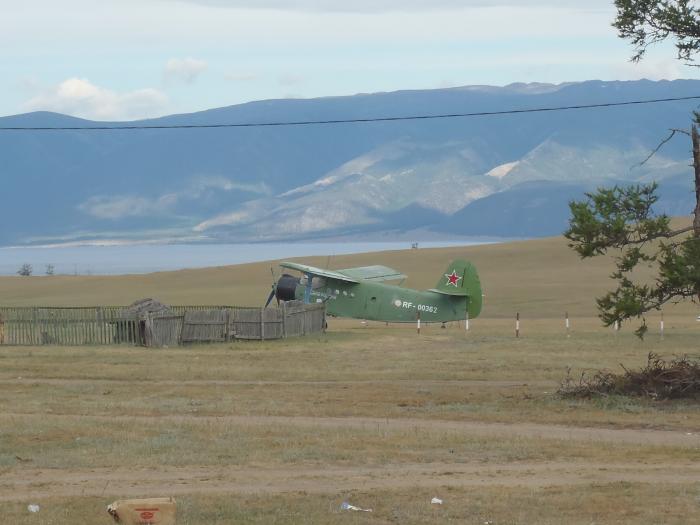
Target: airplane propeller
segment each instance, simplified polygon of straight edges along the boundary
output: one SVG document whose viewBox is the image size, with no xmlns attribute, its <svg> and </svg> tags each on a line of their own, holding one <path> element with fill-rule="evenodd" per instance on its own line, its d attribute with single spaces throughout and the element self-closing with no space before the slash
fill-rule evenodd
<svg viewBox="0 0 700 525">
<path fill-rule="evenodd" d="M 264 307 L 267 308 L 276 294 L 276 288 L 274 284 L 273 283 L 272 289 L 269 295 Z"/>
<path fill-rule="evenodd" d="M 267 308 L 271 302 L 274 297 L 276 297 L 277 293 L 277 281 L 275 278 L 274 270 L 273 267 L 270 267 L 272 278 L 272 282 L 271 291 L 268 297 L 264 307 Z M 279 297 L 277 300 L 278 306 L 279 304 Z"/>
</svg>

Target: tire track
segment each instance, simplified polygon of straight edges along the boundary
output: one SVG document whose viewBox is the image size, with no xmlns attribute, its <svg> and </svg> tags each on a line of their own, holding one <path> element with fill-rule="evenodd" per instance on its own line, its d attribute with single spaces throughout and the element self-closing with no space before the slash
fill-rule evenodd
<svg viewBox="0 0 700 525">
<path fill-rule="evenodd" d="M 290 426 L 316 428 L 336 428 L 402 430 L 437 430 L 459 432 L 482 437 L 545 439 L 556 440 L 617 443 L 653 446 L 671 446 L 700 450 L 700 434 L 697 430 L 675 431 L 640 429 L 618 429 L 583 427 L 530 423 L 496 423 L 432 419 L 356 417 L 265 416 L 257 415 L 202 416 L 190 415 L 94 415 L 39 413 L 4 413 L 0 418 L 33 418 L 74 420 L 117 421 L 126 423 L 140 421 L 152 422 L 154 419 L 175 424 L 192 423 L 219 423 L 244 426 Z"/>
<path fill-rule="evenodd" d="M 154 380 L 145 378 L 141 380 L 131 378 L 123 379 L 49 378 L 39 378 L 23 377 L 0 379 L 0 385 L 21 385 L 25 386 L 42 385 L 56 386 L 113 385 L 122 385 L 132 386 L 140 383 L 157 386 L 286 386 L 314 386 L 389 385 L 452 386 L 498 388 L 527 387 L 550 387 L 558 384 L 554 381 L 469 380 L 400 379 L 374 380 L 293 380 L 287 381 L 279 380 Z"/>
</svg>

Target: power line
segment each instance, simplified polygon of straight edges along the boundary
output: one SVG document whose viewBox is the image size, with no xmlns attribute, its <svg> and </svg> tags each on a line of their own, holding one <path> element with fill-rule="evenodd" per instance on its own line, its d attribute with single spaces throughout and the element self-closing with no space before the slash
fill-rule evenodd
<svg viewBox="0 0 700 525">
<path fill-rule="evenodd" d="M 651 104 L 670 102 L 694 100 L 700 99 L 700 95 L 694 96 L 616 102 L 523 109 L 515 109 L 496 111 L 423 115 L 344 119 L 296 121 L 211 124 L 150 125 L 78 126 L 42 127 L 21 126 L 13 127 L 0 127 L 0 131 L 98 131 L 121 130 L 193 129 L 270 127 L 324 125 L 421 120 L 480 117 L 575 110 Z"/>
</svg>

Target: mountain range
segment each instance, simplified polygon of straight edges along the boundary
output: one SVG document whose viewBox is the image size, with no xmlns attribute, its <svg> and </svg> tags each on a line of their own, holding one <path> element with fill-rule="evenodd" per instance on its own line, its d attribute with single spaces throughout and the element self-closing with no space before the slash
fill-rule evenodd
<svg viewBox="0 0 700 525">
<path fill-rule="evenodd" d="M 656 210 L 675 215 L 689 214 L 694 207 L 689 139 L 678 135 L 647 162 L 642 163 L 672 128 L 689 128 L 697 100 L 640 105 L 472 117 L 315 125 L 188 129 L 0 131 L 0 245 L 41 244 L 102 240 L 150 240 L 224 242 L 384 236 L 415 233 L 423 238 L 473 236 L 534 237 L 561 233 L 567 226 L 568 202 L 599 186 L 659 181 L 661 198 Z M 700 80 L 657 81 L 592 82 L 558 84 L 515 84 L 503 87 L 479 86 L 308 99 L 269 100 L 130 123 L 137 126 L 160 126 L 332 120 L 503 111 L 695 96 L 700 94 Z M 124 123 L 98 123 L 46 111 L 0 118 L 0 127 L 88 127 L 120 125 Z"/>
</svg>

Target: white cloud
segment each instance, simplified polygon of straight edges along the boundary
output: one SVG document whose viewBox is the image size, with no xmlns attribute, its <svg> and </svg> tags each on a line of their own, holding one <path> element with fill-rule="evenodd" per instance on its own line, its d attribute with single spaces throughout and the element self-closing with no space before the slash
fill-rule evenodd
<svg viewBox="0 0 700 525">
<path fill-rule="evenodd" d="M 192 201 L 202 198 L 210 190 L 215 190 L 228 192 L 239 191 L 261 195 L 270 195 L 271 191 L 265 183 L 248 184 L 236 182 L 221 176 L 198 176 L 192 180 L 186 189 L 151 198 L 137 195 L 92 196 L 78 206 L 80 211 L 96 218 L 101 219 L 117 220 L 132 217 L 152 217 L 174 212 L 177 205 L 187 201 Z"/>
<path fill-rule="evenodd" d="M 634 80 L 644 78 L 651 80 L 669 80 L 689 77 L 696 72 L 687 66 L 683 66 L 679 61 L 671 58 L 665 59 L 652 59 L 648 58 L 637 63 L 630 62 L 630 61 L 611 67 L 611 77 L 621 80 Z"/>
<path fill-rule="evenodd" d="M 627 43 L 618 39 L 610 24 L 614 14 L 613 0 L 363 0 L 110 0 L 97 4 L 92 0 L 35 0 L 33 10 L 8 0 L 2 11 L 0 49 L 14 50 L 2 73 L 9 79 L 35 74 L 40 81 L 58 73 L 65 79 L 75 70 L 120 93 L 133 89 L 129 84 L 149 73 L 165 78 L 168 58 L 207 60 L 207 72 L 173 66 L 173 86 L 166 82 L 163 92 L 173 88 L 169 108 L 181 113 L 253 100 L 279 98 L 289 93 L 309 97 L 471 84 L 505 84 L 518 81 L 554 82 L 617 77 L 613 64 L 626 62 L 632 51 Z M 39 92 L 16 89 L 14 93 L 0 92 L 0 114 L 18 113 L 24 101 L 32 98 L 32 109 L 37 109 L 37 101 L 46 102 Z M 303 74 L 307 82 L 280 84 L 280 76 L 289 71 Z M 116 71 L 93 57 L 102 56 L 124 65 Z M 192 89 L 175 90 L 175 83 L 197 78 Z M 666 74 L 646 75 L 624 70 L 625 78 Z M 40 109 L 61 109 L 54 100 Z M 76 114 L 93 117 L 95 111 L 72 111 Z M 157 87 L 151 79 L 136 85 Z M 680 76 L 697 77 L 699 72 L 692 70 Z M 94 48 L 86 51 L 84 42 L 94 42 Z"/>
<path fill-rule="evenodd" d="M 289 11 L 335 12 L 365 12 L 370 13 L 400 11 L 433 11 L 447 9 L 456 9 L 476 7 L 532 7 L 539 6 L 562 7 L 580 7 L 582 3 L 578 0 L 350 0 L 203 0 L 183 0 L 191 3 L 219 7 L 245 9 L 271 9 Z M 587 0 L 587 8 L 609 8 L 612 0 Z"/>
<path fill-rule="evenodd" d="M 176 194 L 167 194 L 155 199 L 151 199 L 146 197 L 125 195 L 119 196 L 94 196 L 78 206 L 79 210 L 98 219 L 105 219 L 116 220 L 131 217 L 139 217 L 160 215 L 169 211 L 178 203 L 178 197 Z"/>
<path fill-rule="evenodd" d="M 23 109 L 27 111 L 52 111 L 89 119 L 104 120 L 128 120 L 158 116 L 165 113 L 169 101 L 165 94 L 155 89 L 147 88 L 124 93 L 120 93 L 92 84 L 89 80 L 80 78 L 70 78 L 34 97 L 24 104 Z"/>
<path fill-rule="evenodd" d="M 303 76 L 297 74 L 291 73 L 286 73 L 278 76 L 278 82 L 280 86 L 291 86 L 299 84 L 303 82 L 304 80 Z"/>
<path fill-rule="evenodd" d="M 262 182 L 254 184 L 239 183 L 222 176 L 199 176 L 194 179 L 190 189 L 182 193 L 183 198 L 191 197 L 192 198 L 197 198 L 208 189 L 215 189 L 225 191 L 232 191 L 236 190 L 264 195 L 268 195 L 272 192 L 267 185 Z"/>
<path fill-rule="evenodd" d="M 224 73 L 224 78 L 229 81 L 236 82 L 248 82 L 253 81 L 258 79 L 257 75 L 253 73 L 243 72 L 235 72 L 232 71 Z"/>
<path fill-rule="evenodd" d="M 192 58 L 185 58 L 183 59 L 171 59 L 166 63 L 164 74 L 167 80 L 179 80 L 188 83 L 193 83 L 197 78 L 200 75 L 207 70 L 208 66 L 207 62 L 205 61 Z"/>
<path fill-rule="evenodd" d="M 230 213 L 218 216 L 212 219 L 207 220 L 200 223 L 193 228 L 193 231 L 198 232 L 203 232 L 211 228 L 218 226 L 231 226 L 248 222 L 253 217 L 248 211 L 238 211 L 236 212 Z"/>
<path fill-rule="evenodd" d="M 481 1 L 409 0 L 407 5 L 397 0 L 342 2 L 267 0 L 153 0 L 125 0 L 104 2 L 96 9 L 93 0 L 65 0 L 61 2 L 36 0 L 40 7 L 30 10 L 11 7 L 3 12 L 3 30 L 0 34 L 0 49 L 4 43 L 21 49 L 54 50 L 84 46 L 85 40 L 99 42 L 99 49 L 117 47 L 123 56 L 125 50 L 147 56 L 155 52 L 153 41 L 167 48 L 187 46 L 192 48 L 226 50 L 232 54 L 245 49 L 245 59 L 257 65 L 286 54 L 301 45 L 314 44 L 316 51 L 305 55 L 320 56 L 329 51 L 329 46 L 339 43 L 365 46 L 389 41 L 393 47 L 400 43 L 486 41 L 499 43 L 522 37 L 532 38 L 540 42 L 552 36 L 568 38 L 607 36 L 613 38 L 615 33 L 610 24 L 614 11 L 611 0 L 590 0 L 583 6 L 570 0 L 507 0 Z M 283 46 L 269 55 L 269 50 L 275 46 Z M 306 61 L 303 55 L 295 63 Z M 32 28 L 30 39 L 27 28 Z"/>
</svg>

